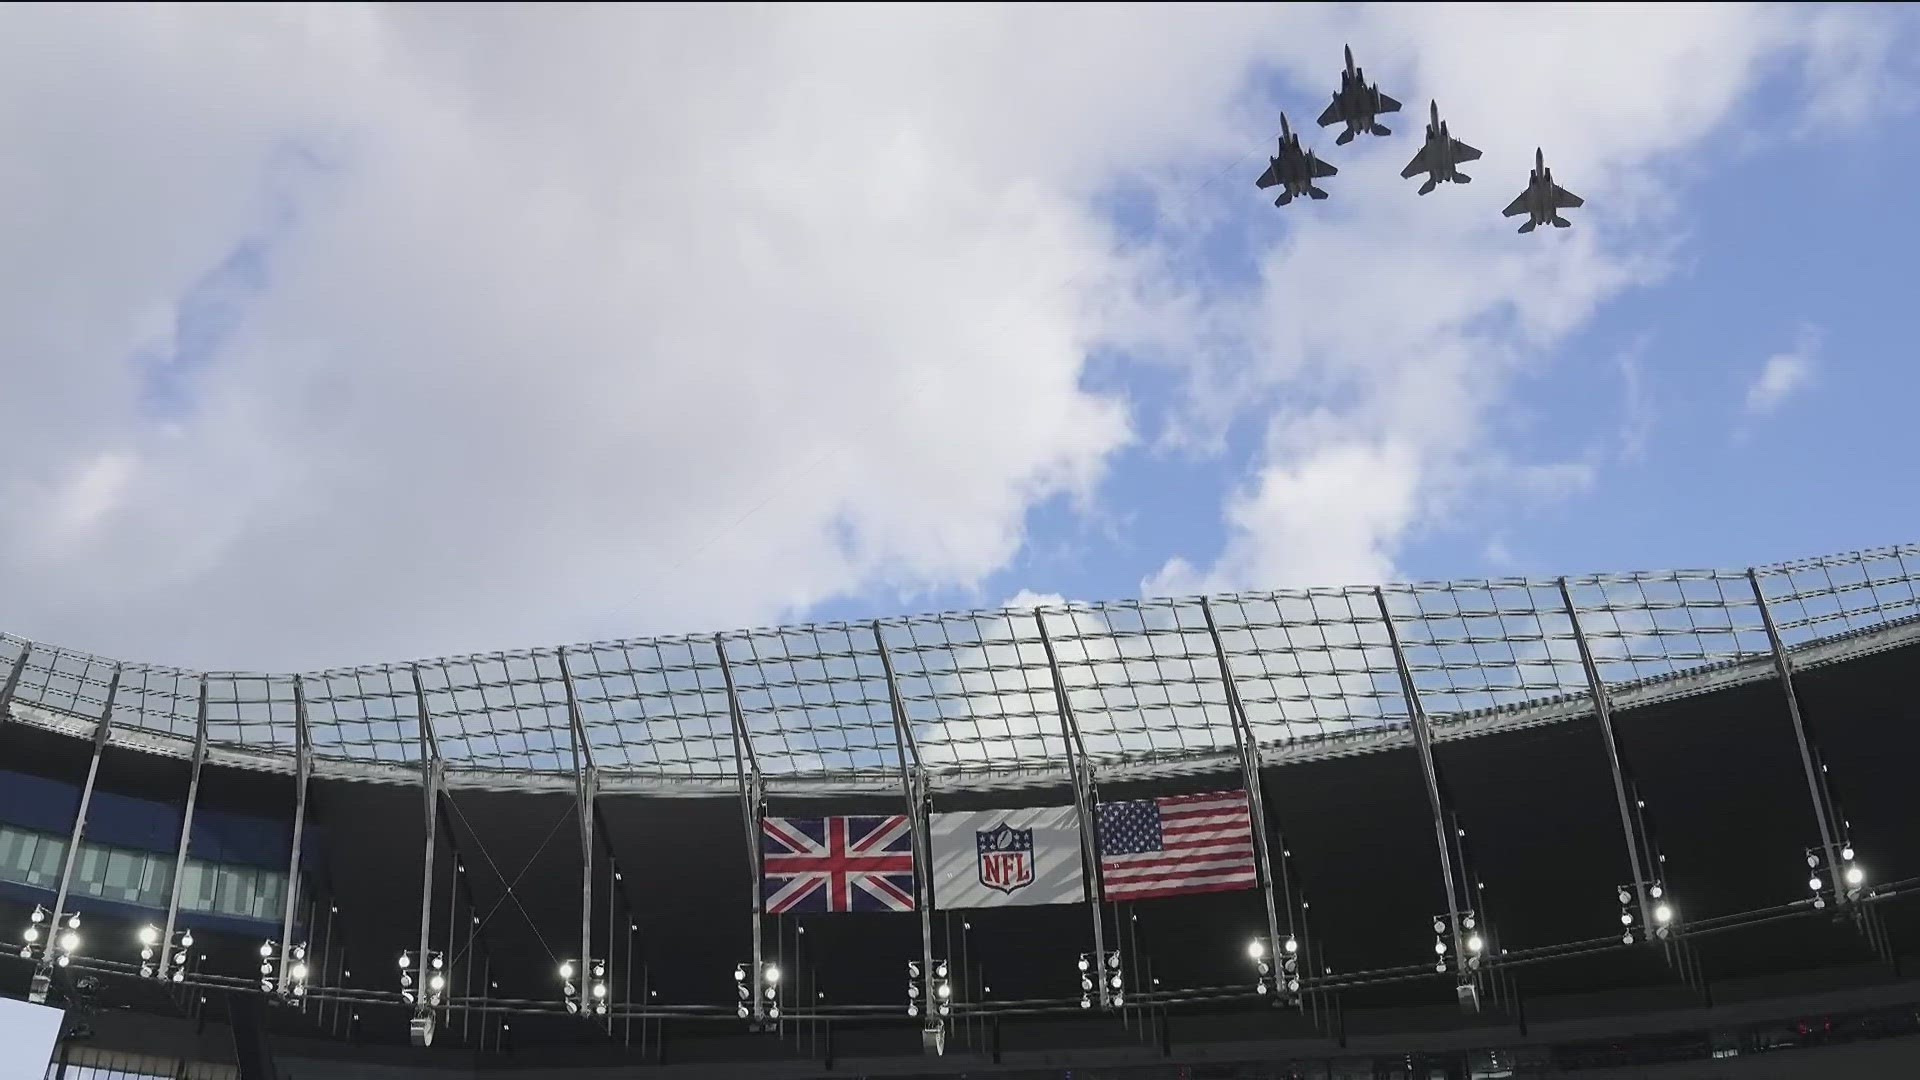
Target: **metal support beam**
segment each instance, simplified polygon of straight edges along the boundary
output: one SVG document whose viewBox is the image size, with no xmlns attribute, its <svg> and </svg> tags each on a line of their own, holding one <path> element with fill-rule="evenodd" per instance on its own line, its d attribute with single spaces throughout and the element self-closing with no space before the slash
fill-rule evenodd
<svg viewBox="0 0 1920 1080">
<path fill-rule="evenodd" d="M 576 812 L 579 822 L 580 851 L 582 860 L 581 897 L 580 984 L 583 990 L 588 986 L 592 959 L 593 866 L 595 816 L 593 810 L 598 780 L 565 650 L 563 646 L 557 653 L 566 697 L 573 765 L 576 779 Z M 591 1017 L 591 1000 L 584 991 L 581 996 L 582 1017 Z M 611 911 L 611 886 L 608 906 Z"/>
<path fill-rule="evenodd" d="M 296 810 L 292 830 L 290 854 L 281 931 L 281 958 L 277 986 L 286 988 L 291 958 L 294 908 L 300 885 L 302 849 L 308 790 L 312 767 L 311 748 L 302 676 L 295 675 L 293 685 L 296 744 Z M 310 917 L 308 932 L 313 930 Z"/>
<path fill-rule="evenodd" d="M 921 922 L 923 1029 L 936 1030 L 944 1027 L 933 994 L 932 916 L 929 892 L 933 864 L 930 849 L 930 810 L 926 771 L 904 705 L 879 620 L 874 620 L 872 627 L 888 688 L 903 790 L 908 810 L 916 872 L 916 902 Z"/>
<path fill-rule="evenodd" d="M 1415 745 L 1429 799 L 1447 902 L 1447 910 L 1455 965 L 1461 978 L 1468 978 L 1453 857 L 1431 746 L 1431 733 L 1382 588 L 1375 586 L 1374 592 L 1396 665 L 1415 738 Z"/>
<path fill-rule="evenodd" d="M 1214 649 L 1227 699 L 1231 723 L 1241 763 L 1252 815 L 1258 870 L 1265 903 L 1268 931 L 1268 948 L 1272 950 L 1274 969 L 1279 974 L 1286 957 L 1281 937 L 1265 814 L 1259 745 L 1251 730 L 1210 604 L 1202 597 L 1201 607 Z M 1275 989 L 1284 989 L 1286 977 L 1282 974 Z M 1289 904 L 1289 923 L 1292 912 Z"/>
<path fill-rule="evenodd" d="M 161 982 L 166 982 L 173 950 L 173 936 L 179 913 L 185 869 L 189 855 L 192 825 L 207 745 L 208 677 L 202 674 L 196 714 L 196 732 L 192 759 L 190 783 L 176 855 L 176 860 L 163 932 L 160 942 L 160 958 L 156 969 Z"/>
<path fill-rule="evenodd" d="M 425 833 L 418 947 L 418 972 L 419 982 L 414 1013 L 417 1029 L 422 1018 L 430 1017 L 428 981 L 432 974 L 428 962 L 430 942 L 435 855 L 438 827 L 438 797 L 444 785 L 444 763 L 439 754 L 418 664 L 412 664 L 410 669 L 415 688 L 422 777 L 424 828 Z M 427 1027 L 429 1043 L 432 1027 Z"/>
<path fill-rule="evenodd" d="M 94 748 L 66 853 L 46 938 L 41 944 L 39 969 L 43 972 L 48 969 L 55 942 L 60 934 L 60 920 L 64 916 L 73 872 L 84 833 L 87 815 L 103 751 L 111 730 L 111 719 L 121 677 L 121 668 L 116 666 L 107 690 L 105 706 L 95 729 L 93 738 Z"/>
<path fill-rule="evenodd" d="M 1648 894 L 1649 879 L 1658 870 L 1643 858 L 1633 814 L 1630 805 L 1615 732 L 1612 724 L 1610 699 L 1583 629 L 1567 578 L 1563 576 L 1557 582 L 1578 650 L 1605 746 L 1616 797 L 1617 808 L 1629 857 L 1642 928 L 1654 928 L 1651 898 Z"/>
<path fill-rule="evenodd" d="M 20 643 L 20 653 L 10 668 L 4 682 L 0 682 L 0 724 L 5 723 L 10 717 L 10 707 L 25 669 L 32 646 L 32 642 L 23 640 Z"/>
<path fill-rule="evenodd" d="M 749 859 L 752 896 L 752 967 L 748 974 L 752 1017 L 757 1023 L 763 1016 L 763 999 L 759 989 L 763 967 L 763 932 L 764 886 L 762 870 L 761 820 L 764 800 L 763 780 L 740 706 L 722 635 L 715 634 L 714 643 L 725 686 L 734 737 L 736 774 L 738 779 Z"/>
<path fill-rule="evenodd" d="M 1047 660 L 1061 722 L 1081 834 L 1084 875 L 1090 900 L 1095 948 L 1092 964 L 1096 996 L 1102 1010 L 1109 1009 L 1105 970 L 1104 913 L 1104 883 L 1101 876 L 1094 807 L 1091 798 L 1091 771 L 1050 636 L 1046 627 L 1043 609 L 1036 607 L 1033 614 Z"/>
<path fill-rule="evenodd" d="M 1826 860 L 1826 876 L 1833 884 L 1833 892 L 1837 906 L 1849 903 L 1846 886 L 1840 878 L 1842 872 L 1839 846 L 1829 817 L 1827 794 L 1823 777 L 1815 764 L 1792 680 L 1792 663 L 1772 616 L 1769 605 L 1755 570 L 1749 567 L 1747 575 L 1770 645 L 1776 670 L 1785 694 L 1789 715 L 1802 763 Z"/>
</svg>

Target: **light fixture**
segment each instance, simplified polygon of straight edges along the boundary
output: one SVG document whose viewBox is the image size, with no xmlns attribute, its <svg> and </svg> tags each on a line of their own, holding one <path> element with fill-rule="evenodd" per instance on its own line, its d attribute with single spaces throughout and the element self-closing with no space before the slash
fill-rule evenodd
<svg viewBox="0 0 1920 1080">
<path fill-rule="evenodd" d="M 1248 956 L 1252 959 L 1257 961 L 1263 959 L 1266 954 L 1266 949 L 1264 944 L 1260 939 L 1255 939 L 1249 943 L 1247 950 Z"/>
<path fill-rule="evenodd" d="M 1655 921 L 1662 925 L 1670 923 L 1672 918 L 1672 911 L 1669 905 L 1662 903 L 1655 908 L 1654 915 Z"/>
<path fill-rule="evenodd" d="M 1478 934 L 1474 934 L 1467 939 L 1467 948 L 1472 952 L 1477 954 L 1481 952 L 1484 946 L 1483 940 Z"/>
<path fill-rule="evenodd" d="M 770 985 L 776 984 L 780 981 L 781 973 L 779 966 L 775 963 L 768 962 L 764 965 L 763 972 L 763 978 L 766 983 Z"/>
<path fill-rule="evenodd" d="M 1850 845 L 1843 847 L 1841 854 L 1841 858 L 1846 861 L 1852 861 L 1855 857 L 1854 851 Z"/>
<path fill-rule="evenodd" d="M 160 931 L 150 924 L 143 927 L 138 934 L 138 938 L 141 944 L 149 949 L 159 941 Z"/>
<path fill-rule="evenodd" d="M 1849 866 L 1845 872 L 1845 879 L 1848 885 L 1853 886 L 1857 886 L 1861 884 L 1864 878 L 1863 871 L 1857 866 Z"/>
<path fill-rule="evenodd" d="M 575 970 L 571 961 L 560 963 L 558 970 L 561 980 L 571 980 L 575 974 Z"/>
<path fill-rule="evenodd" d="M 403 971 L 410 968 L 412 961 L 410 955 L 404 951 L 399 956 L 397 962 L 398 967 Z"/>
<path fill-rule="evenodd" d="M 1285 951 L 1289 954 L 1293 954 L 1297 953 L 1299 946 L 1297 940 L 1290 936 L 1284 944 Z"/>
<path fill-rule="evenodd" d="M 1818 892 L 1823 886 L 1822 880 L 1817 874 L 1809 877 L 1808 886 L 1811 891 Z"/>
<path fill-rule="evenodd" d="M 263 959 L 272 957 L 274 950 L 274 941 L 268 940 L 259 945 L 259 954 Z"/>
</svg>

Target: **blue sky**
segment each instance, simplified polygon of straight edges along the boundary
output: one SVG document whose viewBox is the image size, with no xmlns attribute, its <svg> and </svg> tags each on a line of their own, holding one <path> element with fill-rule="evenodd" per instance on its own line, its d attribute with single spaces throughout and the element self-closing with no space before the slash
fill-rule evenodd
<svg viewBox="0 0 1920 1080">
<path fill-rule="evenodd" d="M 307 667 L 631 635 L 998 605 L 1023 594 L 1080 599 L 1376 581 L 1760 562 L 1920 538 L 1908 417 L 1919 379 L 1905 347 L 1916 78 L 1913 12 L 1898 7 L 1692 5 L 1649 11 L 1621 6 L 1027 6 L 967 8 L 582 9 L 425 15 L 412 8 L 128 10 L 110 25 L 57 7 L 0 11 L 0 99 L 58 103 L 0 114 L 16 168 L 0 171 L 0 426 L 0 628 L 111 655 L 214 668 Z M 1343 41 L 1404 109 L 1391 136 L 1340 147 L 1310 123 L 1336 85 Z M 1339 172 L 1329 201 L 1277 209 L 1254 185 L 1282 108 Z M 1471 184 L 1418 197 L 1401 178 L 1431 98 L 1484 157 Z M 1524 183 L 1535 145 L 1586 204 L 1572 229 L 1520 237 L 1498 211 Z"/>
<path fill-rule="evenodd" d="M 1522 460 L 1593 463 L 1585 482 L 1557 495 L 1497 484 L 1476 493 L 1473 504 L 1408 531 L 1393 553 L 1401 577 L 1422 580 L 1684 567 L 1739 566 L 1904 542 L 1920 534 L 1920 446 L 1912 427 L 1920 370 L 1911 355 L 1909 262 L 1920 238 L 1908 177 L 1920 168 L 1920 145 L 1899 135 L 1913 116 L 1909 94 L 1891 84 L 1872 123 L 1795 132 L 1805 88 L 1793 77 L 1779 74 L 1741 104 L 1740 117 L 1702 142 L 1668 184 L 1679 216 L 1674 269 L 1655 284 L 1624 290 L 1511 386 L 1492 423 L 1500 451 Z M 1083 599 L 1129 596 L 1172 554 L 1213 555 L 1225 541 L 1220 504 L 1258 463 L 1258 432 L 1242 417 L 1221 456 L 1198 458 L 1142 442 L 1121 451 L 1091 517 L 1058 500 L 1034 509 L 1022 555 L 975 590 L 952 588 L 930 598 L 934 606 L 965 607 L 1029 592 Z M 1256 160 L 1199 193 L 1227 220 L 1209 244 L 1207 274 L 1244 276 L 1248 234 L 1271 232 L 1310 207 L 1276 210 L 1246 183 L 1265 163 Z M 1124 392 L 1148 432 L 1165 422 L 1169 377 L 1120 356 L 1103 357 L 1089 368 L 1089 383 Z M 1789 389 L 1765 408 L 1747 402 L 1770 357 L 1797 357 Z M 1109 201 L 1116 225 L 1135 238 L 1156 228 L 1151 207 L 1119 197 Z M 1475 181 L 1518 192 L 1528 163 L 1481 162 Z M 880 590 L 819 609 L 835 616 L 883 612 L 895 598 Z M 1322 88 L 1281 82 L 1274 92 L 1303 116 Z M 1392 142 L 1410 156 L 1418 125 L 1403 113 Z M 1611 209 L 1592 201 L 1573 216 L 1580 228 Z M 1560 172 L 1557 179 L 1578 192 L 1581 177 Z"/>
</svg>

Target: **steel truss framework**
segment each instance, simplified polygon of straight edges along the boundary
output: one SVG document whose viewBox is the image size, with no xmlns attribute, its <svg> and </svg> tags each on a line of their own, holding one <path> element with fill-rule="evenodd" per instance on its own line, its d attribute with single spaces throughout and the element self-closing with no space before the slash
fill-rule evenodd
<svg viewBox="0 0 1920 1080">
<path fill-rule="evenodd" d="M 439 801 L 449 789 L 569 790 L 576 799 L 582 859 L 581 965 L 593 961 L 594 799 L 610 792 L 734 793 L 741 801 L 755 881 L 767 797 L 899 793 L 913 824 L 926 972 L 935 961 L 926 895 L 928 811 L 941 790 L 1071 786 L 1087 849 L 1089 900 L 1100 896 L 1092 814 L 1100 780 L 1239 770 L 1248 792 L 1270 943 L 1306 934 L 1268 850 L 1282 829 L 1262 804 L 1260 768 L 1292 760 L 1409 746 L 1417 752 L 1431 808 L 1450 948 L 1464 1003 L 1478 1000 L 1462 929 L 1472 897 L 1456 830 L 1435 779 L 1433 741 L 1594 716 L 1603 735 L 1621 815 L 1623 847 L 1644 926 L 1655 867 L 1629 804 L 1612 728 L 1611 711 L 1762 679 L 1778 679 L 1786 698 L 1827 866 L 1838 866 L 1843 838 L 1792 688 L 1795 669 L 1920 640 L 1920 546 L 1907 545 L 1738 571 L 1685 571 L 1271 592 L 937 615 L 612 642 L 287 675 L 204 673 L 118 662 L 0 635 L 0 715 L 93 740 L 94 752 L 68 856 L 78 847 L 101 750 L 109 745 L 186 758 L 194 765 L 178 859 L 184 860 L 202 764 L 288 772 L 297 778 L 292 864 L 297 871 L 308 782 L 313 776 L 421 785 L 425 823 L 419 957 L 429 955 Z M 1092 904 L 1093 975 L 1104 985 L 1103 910 Z M 755 889 L 752 971 L 762 970 L 761 901 Z M 281 936 L 290 930 L 297 883 L 290 877 Z M 179 872 L 166 919 L 169 941 L 178 906 Z M 424 999 L 415 1010 L 431 1041 L 432 1018 Z M 64 869 L 54 915 L 62 911 L 71 866 Z"/>
</svg>

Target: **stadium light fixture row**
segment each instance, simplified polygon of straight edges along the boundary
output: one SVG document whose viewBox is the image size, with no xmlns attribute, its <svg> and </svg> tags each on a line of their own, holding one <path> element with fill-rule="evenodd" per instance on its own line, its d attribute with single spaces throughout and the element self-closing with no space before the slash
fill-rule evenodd
<svg viewBox="0 0 1920 1080">
<path fill-rule="evenodd" d="M 137 939 L 141 947 L 139 973 L 141 978 L 159 978 L 158 959 L 163 952 L 171 952 L 171 970 L 167 977 L 170 982 L 177 984 L 184 983 L 194 938 L 190 929 L 183 928 L 174 932 L 173 941 L 161 943 L 162 929 L 150 924 L 138 930 Z"/>
<path fill-rule="evenodd" d="M 1806 862 L 1809 872 L 1808 885 L 1812 898 L 1812 906 L 1816 909 L 1825 909 L 1828 894 L 1838 895 L 1843 891 L 1848 900 L 1858 900 L 1866 891 L 1864 870 L 1855 860 L 1855 852 L 1850 840 L 1842 842 L 1839 854 L 1841 865 L 1829 878 L 1824 872 L 1826 859 L 1823 846 L 1806 848 Z"/>
<path fill-rule="evenodd" d="M 1125 981 L 1119 951 L 1107 953 L 1105 969 L 1105 987 L 1096 987 L 1091 953 L 1081 953 L 1077 961 L 1081 987 L 1080 1007 L 1087 1010 L 1092 1007 L 1094 994 L 1100 994 L 1111 1007 L 1120 1008 L 1125 1005 Z"/>
<path fill-rule="evenodd" d="M 1289 936 L 1283 943 L 1279 955 L 1271 955 L 1266 941 L 1261 938 L 1252 938 L 1247 947 L 1247 955 L 1256 972 L 1256 992 L 1262 995 L 1271 995 L 1276 1004 L 1298 993 L 1300 986 L 1298 974 L 1298 957 L 1299 945 L 1296 938 Z"/>
<path fill-rule="evenodd" d="M 1465 951 L 1461 977 L 1466 978 L 1479 971 L 1488 948 L 1486 928 L 1482 927 L 1476 913 L 1469 909 L 1458 914 L 1461 946 Z M 1443 974 L 1447 969 L 1453 916 L 1447 912 L 1433 917 L 1432 924 L 1434 935 L 1435 971 Z"/>
<path fill-rule="evenodd" d="M 942 959 L 934 961 L 929 976 L 923 979 L 923 967 L 920 961 L 909 961 L 907 965 L 909 980 L 906 1013 L 909 1017 L 919 1017 L 924 1007 L 929 1017 L 945 1017 L 951 1015 L 953 990 L 948 962 Z M 926 1002 L 922 1003 L 923 983 Z"/>
<path fill-rule="evenodd" d="M 609 1011 L 609 985 L 607 981 L 608 964 L 602 959 L 590 959 L 578 965 L 570 960 L 560 962 L 558 973 L 562 984 L 563 1002 L 569 1015 L 607 1016 Z M 575 983 L 576 974 L 584 976 L 580 984 Z"/>
<path fill-rule="evenodd" d="M 756 994 L 763 995 L 767 1003 L 764 1015 L 769 1022 L 777 1022 L 782 1014 L 779 1005 L 779 989 L 782 973 L 777 962 L 767 961 L 761 965 L 758 980 L 749 979 L 754 966 L 749 963 L 735 964 L 733 976 L 737 995 L 736 1016 L 741 1019 L 747 1019 L 753 1015 L 752 1003 Z"/>
<path fill-rule="evenodd" d="M 1668 940 L 1677 928 L 1675 908 L 1663 881 L 1655 880 L 1646 885 L 1646 893 L 1651 902 L 1651 926 L 1641 928 L 1649 940 Z M 1632 945 L 1637 939 L 1635 927 L 1640 921 L 1636 896 L 1637 884 L 1622 884 L 1616 888 L 1616 898 L 1619 902 L 1623 944 Z"/>
</svg>

